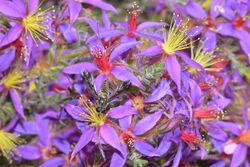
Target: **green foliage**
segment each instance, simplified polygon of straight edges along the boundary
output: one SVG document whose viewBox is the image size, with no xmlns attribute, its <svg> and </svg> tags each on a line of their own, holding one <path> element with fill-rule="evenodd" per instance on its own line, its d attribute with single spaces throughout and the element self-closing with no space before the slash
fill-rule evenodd
<svg viewBox="0 0 250 167">
<path fill-rule="evenodd" d="M 143 160 L 142 157 L 142 155 L 135 151 L 133 151 L 129 158 L 130 161 L 132 161 L 133 167 L 142 167 L 147 166 L 148 162 L 147 160 Z"/>
</svg>

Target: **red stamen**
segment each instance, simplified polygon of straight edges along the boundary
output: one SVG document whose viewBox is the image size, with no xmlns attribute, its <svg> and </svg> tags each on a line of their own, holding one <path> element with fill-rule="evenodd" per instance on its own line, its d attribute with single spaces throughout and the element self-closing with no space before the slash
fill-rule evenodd
<svg viewBox="0 0 250 167">
<path fill-rule="evenodd" d="M 200 145 L 204 144 L 204 141 L 194 134 L 190 133 L 186 131 L 182 131 L 181 134 L 180 138 L 187 144 L 192 148 L 194 148 L 194 145 Z"/>
<path fill-rule="evenodd" d="M 194 116 L 195 118 L 208 119 L 218 119 L 222 117 L 222 113 L 220 112 L 218 112 L 218 110 L 214 108 L 207 108 L 205 109 L 198 109 L 194 111 Z"/>
<path fill-rule="evenodd" d="M 133 146 L 133 144 L 135 140 L 134 136 L 133 138 L 132 135 L 127 132 L 122 132 L 120 136 L 120 137 L 122 141 L 123 142 L 130 148 L 134 147 Z"/>
<path fill-rule="evenodd" d="M 212 17 L 208 16 L 206 20 L 205 19 L 204 24 L 207 28 L 211 29 L 216 27 L 216 23 L 214 19 Z"/>
<path fill-rule="evenodd" d="M 134 8 L 130 13 L 129 22 L 129 27 L 128 28 L 129 34 L 127 35 L 131 36 L 129 35 L 136 36 L 130 31 L 132 31 L 136 30 L 137 26 L 137 20 L 138 14 L 136 10 Z"/>
<path fill-rule="evenodd" d="M 16 49 L 16 55 L 19 57 L 21 57 L 23 53 L 22 54 L 23 51 L 22 50 L 24 46 L 22 41 L 19 39 L 18 39 L 14 42 L 13 43 L 13 44 Z"/>
<path fill-rule="evenodd" d="M 246 130 L 248 131 L 242 131 L 240 135 L 241 136 L 238 136 L 235 140 L 235 142 L 243 143 L 244 144 L 248 144 L 246 145 L 250 144 L 250 130 Z"/>
<path fill-rule="evenodd" d="M 243 17 L 238 17 L 233 21 L 233 25 L 234 25 L 236 29 L 241 29 L 245 27 L 245 20 L 247 20 Z"/>
<path fill-rule="evenodd" d="M 215 68 L 219 70 L 219 71 L 226 67 L 226 66 L 229 62 L 229 60 L 225 59 L 216 59 L 218 60 L 214 60 L 218 62 L 214 64 L 213 63 L 212 68 Z"/>
<path fill-rule="evenodd" d="M 170 79 L 170 75 L 169 75 L 168 71 L 164 71 L 161 77 L 161 78 L 165 78 Z"/>
<path fill-rule="evenodd" d="M 94 58 L 94 61 L 95 63 L 101 71 L 107 74 L 110 74 L 110 71 L 112 67 L 112 65 L 109 61 L 109 59 L 107 55 L 106 56 L 106 52 L 101 50 L 100 48 L 96 47 L 92 50 L 91 49 L 91 54 Z"/>
<path fill-rule="evenodd" d="M 64 92 L 65 90 L 65 88 L 64 88 L 59 85 L 54 83 L 55 84 L 51 84 L 51 90 L 57 92 Z"/>
<path fill-rule="evenodd" d="M 137 21 L 138 13 L 139 9 L 138 11 L 139 6 L 135 3 L 134 3 L 130 12 L 129 13 L 129 23 L 128 32 L 128 36 L 133 37 L 131 38 L 136 38 L 136 35 L 132 32 L 135 31 L 137 28 Z"/>
<path fill-rule="evenodd" d="M 143 117 L 145 115 L 144 110 L 144 100 L 141 93 L 140 92 L 138 96 L 134 96 L 128 93 L 129 94 L 127 94 L 132 101 L 134 108 L 136 108 Z"/>
<path fill-rule="evenodd" d="M 203 82 L 205 83 L 200 83 L 199 86 L 202 91 L 206 91 L 213 87 L 214 85 L 214 83 L 210 82 Z"/>
</svg>

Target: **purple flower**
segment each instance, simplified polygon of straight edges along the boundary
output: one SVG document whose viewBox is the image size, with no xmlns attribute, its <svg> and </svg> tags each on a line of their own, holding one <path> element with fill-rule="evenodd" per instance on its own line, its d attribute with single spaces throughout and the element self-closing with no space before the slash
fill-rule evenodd
<svg viewBox="0 0 250 167">
<path fill-rule="evenodd" d="M 135 111 L 130 109 L 128 112 L 118 112 L 120 111 L 124 111 L 124 109 L 128 109 L 131 107 L 127 106 L 125 106 L 122 108 L 115 108 L 105 114 L 101 113 L 98 113 L 93 105 L 89 104 L 84 97 L 81 97 L 78 102 L 84 106 L 82 107 L 75 106 L 71 104 L 66 104 L 64 108 L 66 109 L 67 113 L 73 117 L 76 121 L 83 124 L 84 125 L 80 127 L 82 131 L 82 134 L 74 149 L 72 153 L 72 158 L 83 148 L 89 143 L 92 141 L 98 143 L 98 144 L 103 143 L 105 143 L 109 145 L 115 149 L 121 152 L 122 152 L 122 147 L 117 133 L 113 126 L 112 122 L 108 120 L 108 117 L 115 118 L 121 118 L 128 115 L 135 114 Z"/>
<path fill-rule="evenodd" d="M 3 92 L 7 93 L 8 92 L 11 98 L 13 104 L 16 111 L 22 118 L 26 119 L 24 112 L 24 109 L 22 104 L 21 101 L 20 95 L 18 90 L 23 90 L 24 87 L 26 82 L 28 81 L 26 77 L 25 79 L 25 76 L 27 72 L 23 71 L 21 71 L 17 66 L 15 69 L 7 74 L 7 76 L 3 77 L 0 83 L 0 91 Z"/>
<path fill-rule="evenodd" d="M 137 77 L 132 73 L 122 64 L 117 64 L 110 61 L 109 57 L 113 55 L 118 55 L 124 52 L 130 48 L 135 46 L 135 44 L 133 44 L 129 46 L 123 46 L 121 45 L 114 49 L 112 53 L 110 53 L 110 49 L 106 49 L 101 45 L 94 46 L 90 48 L 90 53 L 93 59 L 94 65 L 93 63 L 85 62 L 72 65 L 69 66 L 62 69 L 62 72 L 68 74 L 80 74 L 84 71 L 94 72 L 95 71 L 99 70 L 99 74 L 96 78 L 95 83 L 95 87 L 98 92 L 105 80 L 109 79 L 110 81 L 115 82 L 115 78 L 116 78 L 122 81 L 130 81 L 133 85 L 141 88 L 144 89 L 144 87 L 140 81 L 136 78 Z"/>
<path fill-rule="evenodd" d="M 4 14 L 5 16 L 10 18 L 10 20 L 15 21 L 15 23 L 11 28 L 5 35 L 3 38 L 0 43 L 0 48 L 1 48 L 13 42 L 18 39 L 21 35 L 22 33 L 25 37 L 23 42 L 25 43 L 25 44 L 22 49 L 22 55 L 26 57 L 25 58 L 27 65 L 29 64 L 30 54 L 32 50 L 33 44 L 34 43 L 38 44 L 41 40 L 48 40 L 49 38 L 48 33 L 50 33 L 51 32 L 50 27 L 51 17 L 48 13 L 53 10 L 53 6 L 49 8 L 42 11 L 38 9 L 39 3 L 38 5 L 39 0 L 29 0 L 27 3 L 22 0 L 18 1 L 19 0 L 8 1 L 10 0 L 1 0 L 0 11 L 0 12 Z"/>
<path fill-rule="evenodd" d="M 164 41 L 160 43 L 161 44 L 155 46 L 151 46 L 142 52 L 140 55 L 145 56 L 153 56 L 161 54 L 162 55 L 160 60 L 164 59 L 165 67 L 167 70 L 171 78 L 175 83 L 180 90 L 181 86 L 181 66 L 177 59 L 176 55 L 178 55 L 178 52 L 190 48 L 192 42 L 188 42 L 190 41 L 192 35 L 188 35 L 188 26 L 187 28 L 188 21 L 184 22 L 180 19 L 178 14 L 176 15 L 174 14 L 172 19 L 171 22 L 169 30 L 167 35 L 167 33 L 165 27 L 163 27 L 163 35 Z"/>
<path fill-rule="evenodd" d="M 137 149 L 136 150 L 144 155 L 151 157 L 155 156 L 159 156 L 159 154 L 158 154 L 160 151 L 144 141 L 144 140 L 137 136 L 143 135 L 144 134 L 153 128 L 160 119 L 162 115 L 162 111 L 159 111 L 147 116 L 141 120 L 136 123 L 138 124 L 133 125 L 131 116 L 125 117 L 119 120 L 120 127 L 122 128 L 122 131 L 120 135 L 120 139 L 123 143 L 122 148 L 122 154 L 114 153 L 111 160 L 111 166 L 124 166 L 125 163 L 127 158 L 128 152 L 128 150 L 130 150 L 133 148 Z"/>
</svg>

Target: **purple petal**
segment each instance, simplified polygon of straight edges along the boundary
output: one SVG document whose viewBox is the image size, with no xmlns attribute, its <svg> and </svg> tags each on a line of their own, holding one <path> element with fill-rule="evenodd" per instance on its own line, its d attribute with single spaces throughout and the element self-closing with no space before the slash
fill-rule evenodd
<svg viewBox="0 0 250 167">
<path fill-rule="evenodd" d="M 103 10 L 102 13 L 102 19 L 106 29 L 109 30 L 111 27 L 111 23 L 106 12 L 106 11 Z"/>
<path fill-rule="evenodd" d="M 125 52 L 134 47 L 139 43 L 137 42 L 130 42 L 128 43 L 123 43 L 121 44 L 113 50 L 110 56 L 110 61 L 112 61 Z"/>
<path fill-rule="evenodd" d="M 213 0 L 211 3 L 210 10 L 210 14 L 212 18 L 215 18 L 219 16 L 221 12 L 222 11 L 218 10 L 218 7 L 220 7 L 224 6 L 224 3 L 219 2 L 221 1 Z"/>
<path fill-rule="evenodd" d="M 237 9 L 236 9 L 238 14 L 243 17 L 246 16 L 249 9 L 249 7 L 245 4 L 241 3 L 237 5 Z"/>
<path fill-rule="evenodd" d="M 199 102 L 201 97 L 202 97 L 202 92 L 199 86 L 194 80 L 190 79 L 189 81 L 190 89 L 190 93 L 192 101 L 193 101 L 193 105 L 195 106 Z"/>
<path fill-rule="evenodd" d="M 205 125 L 207 126 L 205 127 L 209 133 L 210 136 L 214 139 L 222 141 L 226 141 L 228 137 L 226 133 L 214 122 L 209 122 Z"/>
<path fill-rule="evenodd" d="M 76 42 L 78 38 L 77 36 L 77 32 L 76 29 L 69 24 L 60 24 L 60 27 L 59 25 L 60 30 L 63 34 L 63 35 L 67 42 L 71 44 L 72 43 Z"/>
<path fill-rule="evenodd" d="M 29 66 L 30 62 L 30 58 L 33 47 L 34 42 L 32 37 L 30 33 L 28 32 L 25 39 L 25 44 L 27 48 L 27 52 L 24 56 L 24 60 L 26 61 L 26 66 Z"/>
<path fill-rule="evenodd" d="M 94 133 L 94 129 L 92 128 L 88 128 L 90 129 L 85 129 L 85 131 L 83 131 L 81 136 L 76 145 L 71 155 L 71 159 L 74 158 L 75 155 L 84 147 L 93 139 Z"/>
<path fill-rule="evenodd" d="M 217 107 L 220 107 L 218 108 L 223 109 L 227 107 L 231 102 L 231 100 L 227 98 L 223 97 L 216 99 L 214 99 L 214 101 L 217 105 Z"/>
<path fill-rule="evenodd" d="M 36 123 L 31 121 L 29 121 L 25 122 L 27 121 L 23 122 L 22 123 L 17 125 L 15 129 L 15 133 L 16 132 L 20 134 L 24 134 L 28 135 L 26 134 L 33 135 L 37 135 L 38 133 L 38 128 Z"/>
<path fill-rule="evenodd" d="M 151 157 L 156 156 L 157 156 L 159 155 L 155 153 L 155 151 L 154 147 L 153 147 L 149 144 L 143 141 L 138 140 L 134 142 L 134 146 L 136 150 L 144 155 Z"/>
<path fill-rule="evenodd" d="M 137 110 L 134 108 L 130 106 L 126 105 L 121 105 L 123 106 L 119 106 L 111 109 L 108 113 L 108 117 L 119 119 L 121 118 L 135 114 L 137 114 Z"/>
<path fill-rule="evenodd" d="M 238 125 L 238 124 L 231 122 L 222 121 L 218 121 L 215 123 L 223 128 L 227 129 L 228 130 L 232 133 L 238 136 L 239 135 L 241 131 Z"/>
<path fill-rule="evenodd" d="M 181 59 L 182 58 L 183 61 L 191 67 L 196 69 L 203 70 L 204 70 L 202 66 L 193 60 L 189 57 L 188 57 L 186 53 L 182 52 L 178 52 L 178 57 L 179 55 Z"/>
<path fill-rule="evenodd" d="M 64 107 L 68 114 L 73 118 L 78 121 L 82 121 L 86 120 L 80 115 L 84 112 L 82 108 L 78 106 L 76 106 L 69 104 L 65 104 Z"/>
<path fill-rule="evenodd" d="M 121 152 L 122 152 L 120 141 L 117 133 L 116 132 L 111 126 L 105 124 L 100 127 L 100 132 L 101 136 L 106 143 L 107 143 L 114 148 Z"/>
<path fill-rule="evenodd" d="M 162 115 L 162 111 L 158 111 L 160 112 L 154 112 L 156 113 L 147 116 L 138 122 L 135 126 L 134 131 L 133 131 L 135 135 L 139 135 L 143 134 L 148 131 L 152 129 L 160 119 Z"/>
<path fill-rule="evenodd" d="M 141 53 L 140 54 L 140 55 L 145 56 L 153 56 L 158 55 L 163 53 L 163 51 L 161 47 L 157 45 L 153 46 L 151 46 L 145 50 Z"/>
<path fill-rule="evenodd" d="M 28 5 L 29 13 L 30 13 L 34 12 L 37 8 L 38 6 L 39 0 L 28 0 Z"/>
<path fill-rule="evenodd" d="M 202 26 L 196 26 L 194 27 L 189 29 L 187 33 L 187 35 L 194 37 L 195 37 L 200 34 L 203 32 L 201 31 L 205 28 Z"/>
<path fill-rule="evenodd" d="M 17 24 L 10 29 L 5 35 L 1 41 L 0 44 L 0 48 L 9 44 L 13 42 L 17 39 L 18 39 L 21 34 L 23 30 L 23 29 L 22 25 L 21 25 L 17 23 Z"/>
<path fill-rule="evenodd" d="M 186 6 L 186 12 L 191 16 L 197 19 L 207 18 L 206 17 L 206 13 L 201 6 L 197 3 L 191 0 L 191 2 L 190 0 Z"/>
<path fill-rule="evenodd" d="M 130 81 L 132 84 L 133 85 L 138 87 L 142 89 L 146 89 L 145 88 L 142 84 L 133 73 L 132 73 L 127 69 L 125 68 L 127 67 L 120 66 L 116 66 L 112 68 L 111 73 L 118 79 L 122 81 Z"/>
<path fill-rule="evenodd" d="M 236 33 L 234 25 L 230 23 L 222 23 L 218 25 L 217 28 L 217 32 L 222 35 L 235 37 L 236 35 L 237 37 L 237 33 Z"/>
<path fill-rule="evenodd" d="M 11 97 L 11 99 L 15 109 L 20 116 L 24 119 L 26 119 L 25 115 L 24 114 L 24 109 L 17 91 L 16 90 L 11 88 L 10 90 L 9 88 L 9 92 Z"/>
<path fill-rule="evenodd" d="M 95 89 L 98 93 L 99 92 L 105 80 L 107 80 L 107 76 L 105 74 L 101 73 L 102 74 L 99 74 L 96 78 L 94 83 Z"/>
<path fill-rule="evenodd" d="M 168 72 L 171 78 L 176 84 L 179 90 L 180 90 L 181 84 L 181 67 L 178 61 L 177 60 L 175 55 L 169 55 L 169 57 L 168 55 L 166 59 L 166 63 L 165 65 Z"/>
<path fill-rule="evenodd" d="M 34 146 L 28 145 L 21 145 L 23 146 L 18 146 L 17 149 L 18 153 L 22 156 L 20 157 L 26 160 L 36 160 L 41 158 L 42 157 L 42 153 L 39 148 Z"/>
<path fill-rule="evenodd" d="M 142 24 L 138 25 L 137 29 L 135 30 L 139 31 L 146 30 L 147 29 L 160 27 L 166 25 L 166 23 L 160 22 L 152 22 L 148 21 L 150 22 L 143 22 Z"/>
<path fill-rule="evenodd" d="M 11 119 L 3 129 L 5 131 L 9 131 L 15 128 L 19 120 L 19 115 L 17 115 L 11 118 Z"/>
<path fill-rule="evenodd" d="M 22 11 L 25 11 L 25 7 L 23 10 L 23 6 L 25 5 L 20 5 L 18 6 L 13 2 L 5 0 L 0 0 L 0 12 L 7 16 L 19 18 L 21 18 L 25 17 L 25 13 L 22 13 Z M 19 3 L 22 4 L 20 3 L 24 1 L 21 0 L 20 1 Z"/>
<path fill-rule="evenodd" d="M 40 167 L 49 167 L 53 166 L 54 167 L 58 167 L 62 166 L 65 162 L 65 159 L 61 157 L 56 157 L 49 159 L 44 162 L 44 163 L 39 166 Z"/>
<path fill-rule="evenodd" d="M 146 38 L 154 40 L 161 42 L 163 41 L 163 39 L 162 35 L 158 35 L 154 33 L 146 32 L 140 32 L 137 31 L 133 32 L 135 35 L 143 38 Z"/>
<path fill-rule="evenodd" d="M 249 29 L 250 27 L 250 20 L 246 21 L 246 25 Z"/>
<path fill-rule="evenodd" d="M 51 135 L 49 128 L 49 121 L 48 119 L 44 119 L 41 115 L 37 114 L 35 115 L 35 119 L 38 129 L 39 141 L 43 146 L 47 146 L 50 145 L 51 141 L 50 139 Z"/>
<path fill-rule="evenodd" d="M 100 32 L 98 36 L 102 39 L 103 38 L 109 37 L 113 37 L 118 36 L 123 34 L 123 32 L 119 30 L 111 30 L 107 31 L 104 31 Z M 98 39 L 97 35 L 93 35 L 93 36 L 87 39 L 86 43 L 89 43 L 93 41 Z"/>
<path fill-rule="evenodd" d="M 111 11 L 117 14 L 118 14 L 118 11 L 111 5 L 107 3 L 100 0 L 77 0 L 80 2 L 87 3 L 99 8 L 103 9 L 104 10 Z"/>
<path fill-rule="evenodd" d="M 129 129 L 132 119 L 132 116 L 129 116 L 119 119 L 119 124 L 122 129 L 127 130 Z"/>
<path fill-rule="evenodd" d="M 205 35 L 205 39 L 203 49 L 207 51 L 211 51 L 215 49 L 217 41 L 215 32 L 214 32 L 210 30 L 208 30 Z"/>
<path fill-rule="evenodd" d="M 167 80 L 165 79 L 164 78 L 156 89 L 154 89 L 154 90 L 150 96 L 145 99 L 145 102 L 154 102 L 161 99 L 163 97 L 168 94 L 171 94 L 169 84 Z"/>
<path fill-rule="evenodd" d="M 211 165 L 210 167 L 225 167 L 225 164 L 224 160 L 221 160 Z"/>
<path fill-rule="evenodd" d="M 20 16 L 19 14 L 19 17 L 24 17 L 26 14 L 26 4 L 25 0 L 12 0 L 13 4 L 15 9 L 18 9 L 18 12 L 22 15 Z"/>
<path fill-rule="evenodd" d="M 8 69 L 15 57 L 15 51 L 16 50 L 12 49 L 10 51 L 6 53 L 1 56 L 0 57 L 0 73 L 6 70 L 7 69 Z"/>
<path fill-rule="evenodd" d="M 54 146 L 65 154 L 68 155 L 70 151 L 71 147 L 70 148 L 70 143 L 68 141 L 61 139 L 57 138 L 56 137 L 53 141 Z"/>
<path fill-rule="evenodd" d="M 246 162 L 247 150 L 247 146 L 246 146 L 242 144 L 238 144 L 238 145 L 235 150 L 233 154 L 232 160 L 230 166 L 231 167 L 237 167 L 241 165 L 245 160 Z"/>
<path fill-rule="evenodd" d="M 92 72 L 97 71 L 98 69 L 94 64 L 87 62 L 81 62 L 83 63 L 79 63 L 72 65 L 68 66 L 62 69 L 62 72 L 66 74 L 80 74 L 85 71 Z"/>
<path fill-rule="evenodd" d="M 250 62 L 250 55 L 249 57 L 250 53 L 250 41 L 249 37 L 245 36 L 247 37 L 245 39 L 241 39 L 240 41 L 240 45 L 242 49 L 245 53 L 247 56 L 248 54 L 248 59 Z"/>
<path fill-rule="evenodd" d="M 182 143 L 180 143 L 176 154 L 174 159 L 172 167 L 178 167 L 180 163 L 182 156 Z"/>
<path fill-rule="evenodd" d="M 74 0 L 70 0 L 69 3 L 70 18 L 70 24 L 72 25 L 75 21 L 79 15 L 81 10 L 81 4 L 77 2 Z"/>
<path fill-rule="evenodd" d="M 124 166 L 127 159 L 127 147 L 126 145 L 122 145 L 122 157 L 120 154 L 116 153 L 113 154 L 112 157 L 110 165 L 110 167 L 122 167 Z"/>
<path fill-rule="evenodd" d="M 235 14 L 233 10 L 229 7 L 224 6 L 226 7 L 223 8 L 223 12 L 220 12 L 222 16 L 223 16 L 229 20 L 231 20 L 231 21 L 235 19 Z"/>
<path fill-rule="evenodd" d="M 99 22 L 86 17 L 83 17 L 79 18 L 79 20 L 83 20 L 84 21 L 89 25 L 93 32 L 95 32 L 95 34 L 99 34 L 100 30 L 101 26 L 100 28 L 100 23 Z"/>
<path fill-rule="evenodd" d="M 167 135 L 165 135 L 162 140 L 159 146 L 156 151 L 156 155 L 157 153 L 160 157 L 161 156 L 167 152 L 170 148 L 172 144 L 173 143 L 169 140 Z"/>
</svg>

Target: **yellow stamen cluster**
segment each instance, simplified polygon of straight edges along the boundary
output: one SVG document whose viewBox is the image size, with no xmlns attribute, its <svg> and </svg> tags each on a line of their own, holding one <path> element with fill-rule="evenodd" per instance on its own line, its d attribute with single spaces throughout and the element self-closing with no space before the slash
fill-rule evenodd
<svg viewBox="0 0 250 167">
<path fill-rule="evenodd" d="M 222 61 L 224 59 L 216 59 L 216 56 L 214 55 L 214 51 L 207 51 L 203 49 L 202 50 L 203 46 L 204 45 L 199 45 L 195 53 L 194 48 L 194 47 L 191 42 L 191 59 L 198 63 L 199 64 L 207 71 L 219 71 L 222 69 L 220 68 L 212 68 L 211 66 L 218 63 Z"/>
<path fill-rule="evenodd" d="M 0 149 L 3 155 L 4 156 L 8 159 L 10 160 L 9 155 L 11 152 L 12 151 L 17 151 L 15 150 L 16 146 L 20 143 L 18 141 L 18 137 L 14 135 L 11 133 L 6 132 L 2 131 L 0 131 Z"/>
<path fill-rule="evenodd" d="M 174 19 L 175 15 L 178 19 L 179 17 L 179 15 L 173 14 L 173 16 L 170 25 L 168 36 L 167 35 L 165 27 L 163 27 L 164 45 L 163 43 L 162 47 L 164 51 L 167 55 L 171 55 L 178 51 L 184 50 L 190 48 L 190 44 L 189 39 L 190 41 L 190 36 L 187 35 L 188 30 L 188 24 L 189 20 L 188 20 L 185 22 L 180 21 L 180 22 L 178 25 Z"/>
<path fill-rule="evenodd" d="M 81 96 L 79 100 L 82 105 L 84 106 L 87 111 L 87 113 L 83 112 L 80 115 L 86 119 L 85 121 L 90 123 L 91 126 L 101 126 L 104 122 L 106 118 L 106 115 L 101 113 L 98 113 L 94 105 L 91 106 L 87 101 L 85 97 Z"/>
<path fill-rule="evenodd" d="M 45 14 L 52 10 L 54 13 L 54 6 L 42 11 L 40 7 L 42 5 L 40 4 L 38 8 L 31 13 L 22 20 L 22 24 L 26 31 L 26 34 L 28 31 L 36 44 L 37 44 L 37 41 L 42 41 L 40 40 L 44 39 L 48 40 L 48 35 L 47 37 L 46 32 L 51 32 L 49 29 L 49 22 L 51 21 L 50 19 L 51 17 Z"/>
<path fill-rule="evenodd" d="M 21 84 L 25 82 L 26 82 L 26 76 L 24 72 L 22 71 L 18 71 L 21 69 L 17 68 L 15 69 L 4 78 L 2 82 L 4 83 L 2 84 L 6 87 L 4 88 L 10 89 L 8 88 L 22 89 L 22 87 L 18 84 Z"/>
</svg>

